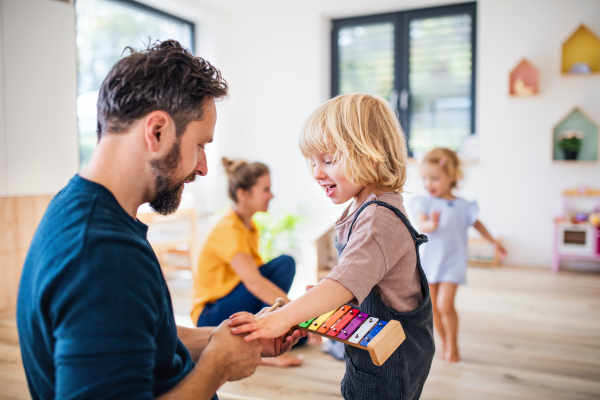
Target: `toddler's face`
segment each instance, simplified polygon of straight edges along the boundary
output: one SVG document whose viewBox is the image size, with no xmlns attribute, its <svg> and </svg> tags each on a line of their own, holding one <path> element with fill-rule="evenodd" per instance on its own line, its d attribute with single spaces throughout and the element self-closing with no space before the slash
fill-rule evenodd
<svg viewBox="0 0 600 400">
<path fill-rule="evenodd" d="M 338 168 L 337 162 L 334 162 L 334 154 L 314 154 L 310 159 L 313 164 L 313 176 L 319 185 L 324 189 L 325 193 L 331 200 L 335 204 L 343 204 L 357 195 L 363 187 L 361 186 L 355 186 L 346 180 L 341 172 Z"/>
<path fill-rule="evenodd" d="M 433 197 L 442 197 L 451 193 L 452 185 L 452 181 L 450 178 L 440 166 L 436 164 L 426 162 L 420 167 L 420 171 L 423 181 L 424 186 Z"/>
</svg>

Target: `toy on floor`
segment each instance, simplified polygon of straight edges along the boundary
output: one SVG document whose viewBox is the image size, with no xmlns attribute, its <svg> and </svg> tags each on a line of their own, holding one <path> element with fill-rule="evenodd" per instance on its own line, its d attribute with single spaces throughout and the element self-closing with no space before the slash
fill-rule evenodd
<svg viewBox="0 0 600 400">
<path fill-rule="evenodd" d="M 348 305 L 344 305 L 335 310 L 304 322 L 293 328 L 315 334 L 365 350 L 368 350 L 374 365 L 381 366 L 400 345 L 406 338 L 400 322 L 395 320 L 383 321 Z"/>
</svg>

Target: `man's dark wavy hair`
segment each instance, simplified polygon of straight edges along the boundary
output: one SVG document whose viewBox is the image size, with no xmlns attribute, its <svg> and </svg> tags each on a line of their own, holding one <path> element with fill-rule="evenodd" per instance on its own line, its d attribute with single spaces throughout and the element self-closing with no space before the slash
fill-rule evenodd
<svg viewBox="0 0 600 400">
<path fill-rule="evenodd" d="M 203 103 L 209 99 L 219 99 L 225 97 L 228 91 L 228 84 L 222 77 L 220 71 L 202 58 L 193 56 L 190 51 L 175 40 L 158 41 L 139 52 L 129 47 L 125 48 L 131 52 L 115 64 L 103 82 L 100 90 L 97 106 L 97 127 L 98 141 L 106 133 L 124 133 L 132 123 L 153 111 L 160 110 L 167 112 L 174 120 L 177 138 L 181 137 L 190 122 L 202 119 Z"/>
</svg>

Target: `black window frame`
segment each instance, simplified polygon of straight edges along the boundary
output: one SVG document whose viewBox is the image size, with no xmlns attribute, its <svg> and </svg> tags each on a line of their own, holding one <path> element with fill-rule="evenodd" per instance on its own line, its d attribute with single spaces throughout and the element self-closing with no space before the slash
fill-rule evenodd
<svg viewBox="0 0 600 400">
<path fill-rule="evenodd" d="M 127 6 L 133 9 L 141 10 L 148 13 L 157 15 L 157 16 L 177 22 L 186 24 L 186 25 L 190 26 L 191 34 L 191 48 L 189 49 L 195 56 L 196 52 L 195 22 L 193 22 L 174 15 L 139 2 L 132 0 L 105 0 L 110 2 L 117 3 Z"/>
<path fill-rule="evenodd" d="M 470 136 L 476 132 L 476 96 L 477 78 L 476 71 L 477 49 L 477 2 L 470 2 L 429 8 L 415 9 L 388 13 L 337 19 L 332 19 L 331 42 L 331 98 L 339 95 L 339 57 L 338 40 L 340 28 L 362 24 L 369 24 L 385 22 L 391 22 L 395 25 L 394 60 L 394 81 L 393 90 L 398 94 L 406 90 L 410 97 L 409 74 L 409 27 L 411 19 L 419 19 L 454 15 L 459 14 L 469 14 L 472 18 L 471 41 L 472 47 L 471 78 L 471 107 Z M 410 145 L 410 122 L 411 102 L 407 101 L 407 109 L 400 109 L 400 95 L 396 100 L 392 106 L 397 110 L 401 125 L 406 136 L 409 155 L 413 156 Z"/>
</svg>

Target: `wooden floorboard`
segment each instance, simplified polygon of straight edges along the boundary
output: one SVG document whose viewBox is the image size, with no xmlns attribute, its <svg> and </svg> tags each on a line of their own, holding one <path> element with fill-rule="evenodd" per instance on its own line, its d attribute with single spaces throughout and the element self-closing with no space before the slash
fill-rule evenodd
<svg viewBox="0 0 600 400">
<path fill-rule="evenodd" d="M 562 272 L 555 276 L 547 270 L 503 267 L 493 269 L 483 268 L 470 268 L 468 274 L 468 284 L 458 290 L 457 305 L 460 318 L 460 343 L 463 361 L 455 365 L 447 364 L 436 357 L 421 399 L 518 399 L 523 400 L 572 399 L 600 399 L 600 274 L 592 273 Z M 307 346 L 292 351 L 305 356 L 304 366 L 288 369 L 260 366 L 254 376 L 241 381 L 228 383 L 220 389 L 220 398 L 226 400 L 248 400 L 267 399 L 288 400 L 305 399 L 318 400 L 341 399 L 339 385 L 344 373 L 344 363 L 335 360 L 314 347 Z M 0 319 L 0 399 L 30 399 L 21 362 L 14 317 Z M 175 278 L 169 284 L 178 321 L 185 321 L 189 308 L 189 282 Z"/>
</svg>

